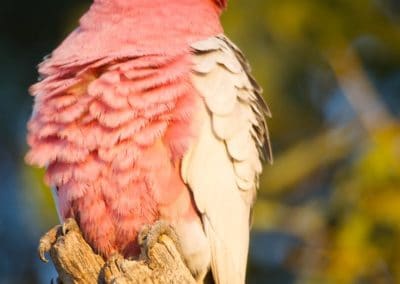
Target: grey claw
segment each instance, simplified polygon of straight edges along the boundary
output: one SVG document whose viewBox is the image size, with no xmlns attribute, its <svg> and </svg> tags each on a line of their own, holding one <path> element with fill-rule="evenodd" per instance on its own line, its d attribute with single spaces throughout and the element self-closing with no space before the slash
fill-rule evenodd
<svg viewBox="0 0 400 284">
<path fill-rule="evenodd" d="M 70 218 L 66 220 L 65 221 L 61 226 L 61 232 L 64 237 L 68 232 L 77 230 L 78 232 L 79 230 L 79 228 L 75 220 L 71 218 Z"/>
<path fill-rule="evenodd" d="M 48 263 L 48 261 L 45 255 L 48 251 L 49 252 L 54 243 L 56 242 L 59 229 L 60 225 L 56 226 L 50 230 L 40 239 L 38 249 L 38 255 L 41 261 Z"/>
<path fill-rule="evenodd" d="M 58 225 L 53 228 L 50 230 L 40 239 L 38 249 L 38 255 L 41 261 L 48 263 L 48 259 L 46 258 L 45 254 L 51 250 L 52 246 L 56 243 L 57 239 L 60 235 L 65 236 L 68 232 L 72 231 L 77 230 L 79 231 L 79 227 L 74 219 L 67 219 L 62 225 Z"/>
<path fill-rule="evenodd" d="M 68 230 L 66 224 L 67 223 L 63 223 L 61 226 L 61 231 L 63 236 L 65 236 L 66 235 Z"/>
<path fill-rule="evenodd" d="M 46 251 L 42 250 L 39 248 L 38 252 L 40 260 L 45 263 L 48 263 L 49 261 L 46 257 L 45 255 Z"/>
<path fill-rule="evenodd" d="M 138 237 L 138 243 L 140 246 L 144 245 L 147 239 L 147 237 L 151 229 L 150 225 L 145 225 L 141 231 L 139 233 L 137 239 Z"/>
<path fill-rule="evenodd" d="M 147 250 L 155 245 L 158 241 L 160 236 L 164 234 L 168 235 L 174 242 L 177 246 L 178 250 L 180 250 L 178 237 L 172 226 L 167 223 L 166 221 L 161 220 L 157 221 L 157 222 L 150 226 L 151 225 L 146 225 L 139 234 L 138 239 L 138 241 L 139 245 L 143 247 L 143 246 L 147 248 L 146 250 Z"/>
</svg>

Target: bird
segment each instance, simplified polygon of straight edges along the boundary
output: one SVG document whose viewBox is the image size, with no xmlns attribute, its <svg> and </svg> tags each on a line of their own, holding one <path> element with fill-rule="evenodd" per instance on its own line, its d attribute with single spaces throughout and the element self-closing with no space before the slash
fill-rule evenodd
<svg viewBox="0 0 400 284">
<path fill-rule="evenodd" d="M 28 164 L 46 169 L 45 180 L 52 190 L 60 220 L 75 219 L 85 239 L 97 253 L 107 260 L 117 253 L 126 258 L 136 258 L 140 252 L 138 237 L 143 227 L 165 223 L 172 227 L 179 240 L 183 259 L 195 279 L 201 282 L 210 272 L 215 283 L 245 283 L 252 209 L 264 160 L 272 161 L 272 151 L 266 120 L 271 113 L 262 96 L 262 90 L 251 74 L 249 63 L 238 47 L 225 36 L 220 18 L 228 3 L 224 0 L 94 0 L 86 13 L 80 18 L 78 27 L 38 66 L 40 79 L 29 89 L 34 101 L 32 114 L 27 127 L 27 138 L 29 149 L 25 157 Z"/>
</svg>

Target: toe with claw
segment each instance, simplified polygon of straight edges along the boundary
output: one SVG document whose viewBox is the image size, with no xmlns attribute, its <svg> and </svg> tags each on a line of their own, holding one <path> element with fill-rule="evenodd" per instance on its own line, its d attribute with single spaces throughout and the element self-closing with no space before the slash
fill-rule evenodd
<svg viewBox="0 0 400 284">
<path fill-rule="evenodd" d="M 45 254 L 49 252 L 54 244 L 55 244 L 59 236 L 64 236 L 69 232 L 75 230 L 79 230 L 79 228 L 75 220 L 73 219 L 67 219 L 62 225 L 58 225 L 49 230 L 44 236 L 40 239 L 38 249 L 39 258 L 44 262 L 47 264 L 48 260 L 45 255 Z"/>
<path fill-rule="evenodd" d="M 49 259 L 46 259 L 45 254 L 50 251 L 51 247 L 53 246 L 56 241 L 60 231 L 61 227 L 59 224 L 51 229 L 40 239 L 38 249 L 39 258 L 44 262 L 47 263 Z"/>
<path fill-rule="evenodd" d="M 62 235 L 66 236 L 65 235 L 69 233 L 67 232 L 74 231 L 80 231 L 78 225 L 74 219 L 72 218 L 70 218 L 66 220 L 65 221 L 62 225 Z"/>
<path fill-rule="evenodd" d="M 179 252 L 181 252 L 181 250 L 178 237 L 172 226 L 165 221 L 161 220 L 151 225 L 147 225 L 143 228 L 139 234 L 138 238 L 138 242 L 141 247 L 145 249 L 145 251 L 142 251 L 142 255 L 144 252 L 147 256 L 147 251 L 151 248 L 158 242 L 161 235 L 166 235 L 171 238 L 174 242 Z"/>
</svg>

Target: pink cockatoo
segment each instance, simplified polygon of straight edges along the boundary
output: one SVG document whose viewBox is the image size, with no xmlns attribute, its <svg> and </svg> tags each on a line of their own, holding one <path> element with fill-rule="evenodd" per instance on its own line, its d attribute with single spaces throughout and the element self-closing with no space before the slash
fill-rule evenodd
<svg viewBox="0 0 400 284">
<path fill-rule="evenodd" d="M 260 94 L 261 90 L 250 74 L 248 63 L 238 48 L 224 36 L 220 21 L 220 16 L 227 3 L 223 0 L 95 0 L 90 9 L 81 19 L 79 27 L 41 64 L 39 70 L 42 80 L 30 88 L 35 100 L 33 113 L 28 125 L 28 163 L 46 168 L 46 182 L 53 188 L 60 219 L 75 218 L 87 242 L 106 259 L 115 254 L 136 258 L 139 252 L 138 234 L 144 226 L 163 220 L 173 227 L 178 236 L 183 257 L 194 276 L 201 282 L 211 267 L 215 283 L 244 283 L 248 251 L 251 210 L 254 201 L 263 156 L 272 159 L 265 117 L 270 113 Z"/>
</svg>

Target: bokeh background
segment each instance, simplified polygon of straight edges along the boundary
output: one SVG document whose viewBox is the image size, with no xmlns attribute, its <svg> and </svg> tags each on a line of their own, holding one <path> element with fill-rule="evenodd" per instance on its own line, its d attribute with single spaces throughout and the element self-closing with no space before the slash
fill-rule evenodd
<svg viewBox="0 0 400 284">
<path fill-rule="evenodd" d="M 223 18 L 226 32 L 243 50 L 252 64 L 255 76 L 264 88 L 265 97 L 273 112 L 273 119 L 269 121 L 275 156 L 274 166 L 266 165 L 256 206 L 250 253 L 248 283 L 400 283 L 400 15 L 400 2 L 395 0 L 232 0 Z M 49 191 L 42 182 L 43 171 L 24 166 L 25 140 L 25 125 L 31 112 L 32 100 L 26 90 L 36 79 L 35 65 L 47 54 L 75 27 L 80 16 L 91 2 L 86 0 L 50 0 L 22 1 L 2 0 L 0 14 L 0 283 L 49 283 L 49 279 L 55 275 L 51 265 L 42 264 L 35 255 L 38 238 L 49 228 L 58 222 Z"/>
</svg>

